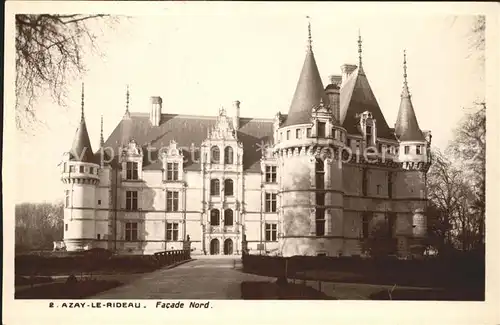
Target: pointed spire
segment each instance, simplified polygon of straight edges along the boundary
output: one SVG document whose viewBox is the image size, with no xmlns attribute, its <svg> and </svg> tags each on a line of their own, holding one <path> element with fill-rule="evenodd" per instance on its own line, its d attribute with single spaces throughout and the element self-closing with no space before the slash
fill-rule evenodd
<svg viewBox="0 0 500 325">
<path fill-rule="evenodd" d="M 101 115 L 101 121 L 100 138 L 100 145 L 102 149 L 104 147 L 104 143 L 103 128 L 103 115 Z"/>
<path fill-rule="evenodd" d="M 326 106 L 329 102 L 325 92 L 312 49 L 312 41 L 310 23 L 309 21 L 308 28 L 309 33 L 308 38 L 308 48 L 301 72 L 292 101 L 287 118 L 283 124 L 285 126 L 308 123 L 310 123 L 313 110 L 319 105 L 322 99 Z"/>
<path fill-rule="evenodd" d="M 81 97 L 81 120 L 83 123 L 84 119 L 84 84 L 82 81 Z"/>
<path fill-rule="evenodd" d="M 397 119 L 395 127 L 395 133 L 400 141 L 422 141 L 425 139 L 423 134 L 419 126 L 414 109 L 412 103 L 408 88 L 407 75 L 407 71 L 406 50 L 404 51 L 403 70 L 403 88 L 401 96 L 401 100 Z"/>
<path fill-rule="evenodd" d="M 308 20 L 308 42 L 307 49 L 308 51 L 312 51 L 312 40 L 311 25 L 310 16 L 306 16 L 306 17 Z"/>
<path fill-rule="evenodd" d="M 124 118 L 130 118 L 129 103 L 130 99 L 129 86 L 127 83 L 126 90 L 126 110 L 124 116 Z"/>
<path fill-rule="evenodd" d="M 71 160 L 85 162 L 93 162 L 94 157 L 85 121 L 84 110 L 84 83 L 82 83 L 81 96 L 81 117 L 80 124 L 77 130 L 74 137 L 72 147 L 70 152 L 71 156 Z"/>
<path fill-rule="evenodd" d="M 358 48 L 359 62 L 358 66 L 359 68 L 359 72 L 364 73 L 363 67 L 362 64 L 362 39 L 360 29 L 358 29 Z"/>
<path fill-rule="evenodd" d="M 406 50 L 404 50 L 403 70 L 403 78 L 404 76 L 403 88 L 402 92 L 401 97 L 410 97 L 410 96 L 407 79 L 407 67 L 406 54 Z"/>
</svg>

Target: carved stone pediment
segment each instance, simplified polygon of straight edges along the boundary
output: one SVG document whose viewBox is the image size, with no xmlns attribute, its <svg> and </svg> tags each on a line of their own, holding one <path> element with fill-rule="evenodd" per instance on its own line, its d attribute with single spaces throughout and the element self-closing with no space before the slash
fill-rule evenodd
<svg viewBox="0 0 500 325">
<path fill-rule="evenodd" d="M 122 147 L 122 151 L 121 153 L 122 157 L 138 157 L 143 155 L 143 153 L 142 148 L 138 145 L 136 141 L 132 139 L 133 140 L 130 140 L 128 144 L 127 144 Z"/>
</svg>

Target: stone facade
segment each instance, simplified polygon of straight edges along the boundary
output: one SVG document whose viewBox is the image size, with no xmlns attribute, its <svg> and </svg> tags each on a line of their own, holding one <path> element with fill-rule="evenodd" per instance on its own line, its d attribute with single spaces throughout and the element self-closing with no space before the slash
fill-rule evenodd
<svg viewBox="0 0 500 325">
<path fill-rule="evenodd" d="M 189 240 L 194 254 L 241 254 L 244 250 L 251 254 L 352 256 L 364 254 L 366 248 L 364 244 L 370 236 L 382 236 L 394 244 L 392 253 L 408 257 L 411 247 L 425 237 L 426 177 L 430 132 L 420 132 L 417 136 L 409 135 L 415 115 L 409 98 L 403 95 L 396 129 L 389 129 L 372 93 L 361 64 L 344 71 L 342 76 L 334 76 L 325 90 L 322 85 L 310 46 L 290 111 L 286 116 L 278 113 L 275 119 L 251 119 L 239 117 L 240 104 L 237 100 L 228 115 L 223 108 L 216 117 L 170 115 L 162 113 L 162 99 L 153 96 L 150 114 L 130 113 L 127 108 L 123 119 L 106 141 L 101 137 L 101 148 L 91 156 L 81 154 L 86 148 L 92 153 L 83 115 L 72 150 L 63 157 L 62 180 L 65 184 L 64 239 L 68 250 L 79 250 L 94 247 L 110 249 L 123 254 L 148 254 L 160 251 L 182 248 L 185 241 Z"/>
</svg>

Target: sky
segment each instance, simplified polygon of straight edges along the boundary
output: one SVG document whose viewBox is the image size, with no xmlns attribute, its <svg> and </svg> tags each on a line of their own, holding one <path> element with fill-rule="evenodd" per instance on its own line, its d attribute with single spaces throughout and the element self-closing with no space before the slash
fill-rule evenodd
<svg viewBox="0 0 500 325">
<path fill-rule="evenodd" d="M 360 14 L 333 10 L 326 6 L 322 10 L 316 2 L 315 10 L 286 12 L 277 10 L 246 12 L 242 10 L 207 11 L 189 10 L 160 12 L 154 15 L 129 17 L 110 29 L 98 23 L 91 26 L 101 34 L 99 41 L 101 55 L 86 52 L 87 73 L 72 82 L 67 109 L 59 107 L 47 97 L 40 98 L 37 108 L 38 117 L 45 123 L 28 133 L 17 133 L 20 156 L 17 172 L 17 202 L 36 202 L 61 200 L 63 191 L 58 166 L 64 152 L 69 150 L 80 118 L 81 82 L 85 82 L 85 117 L 94 150 L 98 148 L 101 113 L 104 119 L 104 138 L 113 131 L 125 112 L 126 84 L 130 86 L 130 111 L 148 113 L 150 96 L 161 96 L 163 100 L 163 113 L 215 115 L 221 106 L 229 107 L 234 100 L 241 101 L 241 116 L 271 118 L 279 111 L 287 113 L 305 56 L 307 33 L 307 14 L 311 15 L 313 50 L 325 86 L 330 74 L 340 74 L 340 66 L 345 63 L 358 64 L 357 39 L 359 30 L 363 40 L 363 65 L 371 86 L 388 124 L 392 127 L 396 119 L 403 79 L 403 49 L 407 50 L 408 82 L 420 128 L 433 131 L 433 145 L 443 149 L 452 138 L 454 128 L 464 113 L 463 107 L 468 107 L 485 96 L 484 74 L 474 54 L 470 55 L 468 33 L 474 16 L 460 16 L 456 18 L 442 14 Z"/>
</svg>

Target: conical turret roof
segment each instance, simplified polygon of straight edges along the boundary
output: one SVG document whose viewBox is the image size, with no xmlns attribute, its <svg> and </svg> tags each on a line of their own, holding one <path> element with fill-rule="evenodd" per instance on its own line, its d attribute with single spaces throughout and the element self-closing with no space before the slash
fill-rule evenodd
<svg viewBox="0 0 500 325">
<path fill-rule="evenodd" d="M 350 75 L 341 89 L 340 100 L 341 125 L 346 129 L 349 134 L 360 134 L 359 125 L 359 115 L 366 111 L 371 112 L 373 117 L 376 121 L 377 129 L 377 136 L 386 139 L 394 139 L 394 136 L 387 123 L 369 83 L 362 64 L 362 44 L 361 35 L 359 35 L 358 42 L 359 63 L 357 69 Z"/>
<path fill-rule="evenodd" d="M 325 105 L 328 105 L 328 98 L 325 92 L 312 49 L 311 41 L 310 26 L 309 24 L 309 42 L 305 59 L 302 69 L 290 107 L 287 118 L 283 125 L 286 126 L 309 123 L 312 121 L 310 119 L 313 108 L 319 105 L 322 99 Z"/>
<path fill-rule="evenodd" d="M 92 148 L 86 125 L 84 114 L 84 95 L 83 84 L 82 86 L 82 110 L 80 124 L 76 131 L 70 153 L 70 160 L 75 161 L 94 163 L 94 157 Z"/>
<path fill-rule="evenodd" d="M 408 87 L 407 81 L 406 64 L 406 52 L 404 55 L 404 81 L 399 110 L 397 119 L 395 127 L 395 133 L 400 141 L 423 141 L 425 138 L 419 126 L 414 109 L 412 104 L 411 97 Z"/>
</svg>

